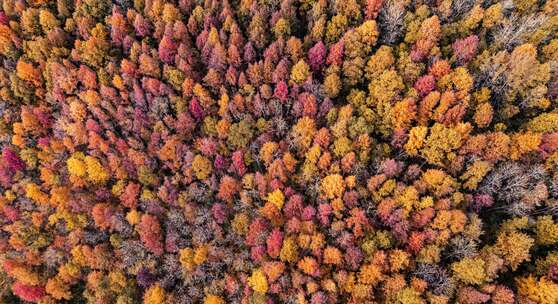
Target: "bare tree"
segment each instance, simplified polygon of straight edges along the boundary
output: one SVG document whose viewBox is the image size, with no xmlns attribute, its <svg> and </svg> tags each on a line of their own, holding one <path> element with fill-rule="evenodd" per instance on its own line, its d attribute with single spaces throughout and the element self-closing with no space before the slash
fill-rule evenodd
<svg viewBox="0 0 558 304">
<path fill-rule="evenodd" d="M 433 293 L 440 295 L 451 295 L 455 289 L 454 283 L 451 279 L 446 270 L 438 265 L 421 263 L 418 266 L 413 274 L 427 282 L 429 287 L 433 289 Z"/>
<path fill-rule="evenodd" d="M 497 203 L 496 208 L 513 215 L 526 215 L 534 208 L 534 204 L 525 204 L 523 198 L 526 196 L 531 195 L 537 185 L 544 180 L 546 173 L 544 169 L 541 165 L 531 166 L 523 165 L 516 162 L 508 161 L 497 166 L 482 182 L 478 192 L 492 195 Z"/>
<path fill-rule="evenodd" d="M 493 94 L 499 96 L 503 96 L 505 92 L 509 90 L 510 84 L 507 78 L 508 66 L 508 54 L 504 50 L 493 55 L 482 63 L 479 68 L 480 68 L 480 76 L 477 81 L 478 86 L 486 86 L 492 90 Z"/>
<path fill-rule="evenodd" d="M 503 24 L 498 27 L 493 34 L 494 44 L 497 48 L 503 48 L 509 50 L 529 39 L 533 33 L 534 33 L 550 18 L 544 14 L 532 14 L 522 17 L 517 15 L 513 15 L 506 19 Z"/>
<path fill-rule="evenodd" d="M 461 236 L 457 236 L 451 240 L 449 245 L 448 252 L 447 256 L 454 259 L 459 260 L 465 258 L 474 256 L 477 252 L 477 245 L 475 241 L 469 238 Z"/>
<path fill-rule="evenodd" d="M 474 6 L 476 1 L 474 0 L 454 0 L 452 3 L 451 8 L 452 12 L 450 18 L 452 20 L 458 19 L 471 10 Z"/>
<path fill-rule="evenodd" d="M 405 13 L 405 9 L 404 4 L 400 1 L 394 0 L 390 0 L 385 3 L 382 8 L 378 19 L 380 28 L 381 36 L 382 41 L 387 44 L 393 44 L 399 39 L 402 34 L 403 30 L 403 20 Z"/>
</svg>

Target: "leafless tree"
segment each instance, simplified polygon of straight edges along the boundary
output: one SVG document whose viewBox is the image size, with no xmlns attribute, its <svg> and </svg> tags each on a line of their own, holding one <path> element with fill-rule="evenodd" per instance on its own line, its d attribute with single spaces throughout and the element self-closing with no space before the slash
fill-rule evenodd
<svg viewBox="0 0 558 304">
<path fill-rule="evenodd" d="M 474 0 L 453 0 L 451 8 L 452 12 L 450 18 L 452 20 L 454 20 L 463 16 L 468 12 L 474 7 L 476 1 Z"/>
<path fill-rule="evenodd" d="M 482 182 L 478 192 L 492 195 L 497 203 L 495 208 L 505 211 L 507 213 L 515 215 L 524 215 L 529 213 L 533 206 L 528 206 L 521 201 L 523 197 L 530 194 L 535 188 L 538 183 L 543 182 L 546 174 L 544 169 L 541 165 L 531 166 L 525 165 L 515 162 L 510 161 L 502 163 L 491 172 L 487 176 Z"/>
<path fill-rule="evenodd" d="M 460 260 L 464 258 L 474 256 L 477 252 L 477 245 L 475 241 L 471 239 L 461 236 L 453 238 L 450 242 L 447 256 L 454 259 Z"/>
<path fill-rule="evenodd" d="M 137 263 L 146 259 L 147 255 L 147 252 L 141 242 L 136 240 L 126 240 L 122 242 L 122 243 L 118 251 L 119 256 L 121 259 L 123 268 L 127 268 L 132 267 Z"/>
<path fill-rule="evenodd" d="M 549 18 L 544 14 L 530 14 L 532 15 L 523 16 L 513 15 L 506 19 L 503 24 L 498 27 L 493 34 L 494 44 L 497 48 L 503 48 L 509 50 L 530 38 L 532 34 L 538 30 Z"/>
<path fill-rule="evenodd" d="M 391 1 L 386 1 L 381 10 L 378 18 L 379 22 L 380 30 L 383 43 L 390 44 L 394 44 L 402 34 L 403 28 L 403 20 L 405 13 L 405 9 L 404 5 L 401 1 L 393 0 L 389 0 Z"/>
<path fill-rule="evenodd" d="M 163 262 L 160 268 L 160 273 L 161 277 L 160 281 L 163 288 L 168 288 L 170 289 L 174 287 L 176 283 L 180 280 L 182 272 L 180 263 L 178 259 L 177 255 L 172 254 L 168 254 L 163 257 Z"/>
<path fill-rule="evenodd" d="M 496 95 L 504 95 L 505 92 L 509 90 L 510 85 L 506 75 L 508 71 L 508 63 L 507 52 L 502 51 L 493 55 L 488 59 L 481 63 L 480 67 L 480 76 L 477 81 L 479 86 L 487 86 Z"/>
<path fill-rule="evenodd" d="M 446 270 L 438 265 L 421 263 L 418 266 L 414 272 L 414 275 L 424 280 L 428 283 L 429 288 L 432 288 L 433 293 L 440 295 L 451 295 L 455 289 L 454 283 L 451 279 Z"/>
</svg>

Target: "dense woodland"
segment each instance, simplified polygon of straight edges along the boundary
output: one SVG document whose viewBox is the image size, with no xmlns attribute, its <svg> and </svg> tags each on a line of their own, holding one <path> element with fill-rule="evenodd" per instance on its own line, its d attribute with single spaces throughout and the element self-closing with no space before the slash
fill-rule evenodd
<svg viewBox="0 0 558 304">
<path fill-rule="evenodd" d="M 558 0 L 113 0 L 0 0 L 0 303 L 185 304 L 278 304 L 379 303 L 402 304 L 558 304 Z"/>
</svg>

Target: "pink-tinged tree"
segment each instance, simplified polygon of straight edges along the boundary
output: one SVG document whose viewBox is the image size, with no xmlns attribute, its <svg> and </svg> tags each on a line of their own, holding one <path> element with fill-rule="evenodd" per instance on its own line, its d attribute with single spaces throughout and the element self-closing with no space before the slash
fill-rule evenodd
<svg viewBox="0 0 558 304">
<path fill-rule="evenodd" d="M 471 287 L 464 287 L 459 290 L 458 294 L 457 299 L 459 303 L 470 304 L 480 304 L 488 302 L 490 299 L 490 295 L 481 292 Z"/>
<path fill-rule="evenodd" d="M 25 162 L 11 149 L 5 146 L 2 150 L 2 159 L 6 166 L 13 172 L 24 170 L 26 167 Z"/>
<path fill-rule="evenodd" d="M 356 237 L 363 236 L 365 232 L 366 231 L 370 228 L 370 224 L 368 219 L 363 209 L 358 208 L 354 208 L 350 211 L 351 217 L 347 219 L 347 225 L 353 229 L 353 232 Z"/>
<path fill-rule="evenodd" d="M 159 44 L 159 45 L 158 49 L 159 57 L 164 63 L 171 64 L 174 62 L 174 58 L 177 53 L 178 46 L 176 42 L 174 41 L 172 37 L 172 32 L 171 34 L 169 30 L 169 33 L 165 33 Z"/>
<path fill-rule="evenodd" d="M 388 178 L 390 178 L 397 175 L 401 172 L 402 168 L 402 164 L 398 163 L 395 159 L 387 159 L 381 163 L 380 168 L 381 172 Z"/>
<path fill-rule="evenodd" d="M 213 217 L 218 224 L 223 224 L 227 218 L 227 213 L 228 213 L 227 209 L 225 205 L 221 203 L 216 203 L 211 207 L 212 215 Z"/>
<path fill-rule="evenodd" d="M 257 217 L 257 218 L 253 220 L 249 227 L 247 236 L 246 237 L 246 244 L 250 246 L 262 245 L 265 244 L 268 233 L 268 227 L 269 227 L 268 223 L 265 219 L 261 217 Z"/>
<path fill-rule="evenodd" d="M 468 63 L 475 56 L 477 52 L 479 40 L 477 35 L 472 35 L 465 38 L 456 40 L 452 45 L 452 48 L 457 59 L 459 63 L 464 64 Z"/>
<path fill-rule="evenodd" d="M 4 25 L 7 25 L 9 21 L 9 19 L 6 15 L 5 12 L 0 12 L 0 23 Z"/>
<path fill-rule="evenodd" d="M 263 245 L 259 245 L 257 246 L 251 247 L 250 251 L 250 255 L 252 260 L 258 263 L 261 263 L 263 260 L 265 256 L 266 252 L 266 247 Z"/>
<path fill-rule="evenodd" d="M 421 97 L 423 97 L 427 95 L 435 89 L 436 81 L 433 75 L 426 75 L 421 77 L 415 82 L 414 87 L 419 93 Z"/>
<path fill-rule="evenodd" d="M 242 150 L 238 150 L 232 153 L 232 164 L 234 172 L 239 176 L 243 176 L 247 170 L 245 165 L 244 162 L 244 153 Z"/>
<path fill-rule="evenodd" d="M 25 301 L 36 303 L 40 301 L 45 295 L 45 291 L 44 287 L 40 286 L 34 286 L 25 284 L 20 282 L 21 281 L 16 281 L 12 286 L 12 292 L 21 299 Z"/>
<path fill-rule="evenodd" d="M 92 216 L 94 220 L 96 226 L 97 226 L 102 230 L 106 230 L 110 228 L 112 224 L 112 217 L 116 211 L 112 205 L 108 203 L 97 203 L 92 209 Z"/>
<path fill-rule="evenodd" d="M 558 132 L 553 132 L 555 133 L 548 133 L 543 135 L 541 141 L 539 148 L 544 156 L 548 156 L 557 151 L 558 151 Z"/>
<path fill-rule="evenodd" d="M 240 185 L 236 179 L 230 176 L 226 175 L 221 178 L 219 185 L 219 190 L 217 196 L 220 199 L 227 202 L 232 202 L 234 196 L 238 193 L 240 189 Z"/>
<path fill-rule="evenodd" d="M 203 108 L 200 103 L 196 97 L 195 97 L 191 99 L 189 105 L 189 109 L 192 116 L 197 120 L 201 120 L 204 116 L 204 112 Z"/>
<path fill-rule="evenodd" d="M 150 34 L 152 26 L 148 20 L 142 15 L 140 14 L 136 14 L 136 16 L 134 20 L 134 27 L 136 35 L 143 37 L 147 36 Z"/>
<path fill-rule="evenodd" d="M 382 7 L 383 1 L 385 0 L 366 0 L 365 16 L 367 20 L 376 19 Z"/>
<path fill-rule="evenodd" d="M 127 22 L 125 18 L 117 7 L 113 7 L 112 14 L 110 18 L 111 30 L 111 40 L 112 44 L 117 45 L 117 46 L 122 45 L 124 38 L 127 33 L 126 28 L 127 24 L 125 23 Z"/>
<path fill-rule="evenodd" d="M 149 214 L 144 214 L 141 218 L 140 222 L 136 228 L 140 236 L 141 240 L 147 249 L 154 254 L 158 256 L 162 255 L 164 253 L 162 240 L 163 238 L 161 229 L 158 218 L 154 216 Z"/>
<path fill-rule="evenodd" d="M 329 52 L 326 61 L 327 65 L 334 65 L 341 66 L 343 62 L 344 48 L 344 44 L 343 40 L 341 40 L 336 43 L 330 46 Z"/>
<path fill-rule="evenodd" d="M 324 226 L 329 226 L 330 222 L 330 220 L 329 216 L 332 214 L 333 210 L 333 209 L 330 204 L 320 204 L 318 208 L 319 216 L 320 223 Z"/>
<path fill-rule="evenodd" d="M 20 216 L 18 209 L 17 210 L 14 206 L 8 205 L 3 205 L 2 208 L 2 212 L 4 215 L 8 220 L 13 222 L 17 220 Z"/>
<path fill-rule="evenodd" d="M 319 71 L 325 62 L 327 50 L 325 46 L 322 41 L 320 41 L 314 45 L 308 52 L 308 62 L 312 70 L 316 72 Z"/>
<path fill-rule="evenodd" d="M 274 96 L 282 102 L 284 102 L 287 100 L 289 92 L 288 86 L 285 81 L 280 81 L 276 86 L 274 92 Z"/>
<path fill-rule="evenodd" d="M 123 193 L 120 196 L 121 203 L 126 207 L 131 208 L 135 208 L 136 204 L 137 204 L 137 200 L 141 187 L 139 184 L 135 183 L 129 183 L 124 189 Z"/>
<path fill-rule="evenodd" d="M 267 249 L 267 253 L 270 257 L 275 258 L 279 256 L 281 249 L 283 241 L 283 233 L 278 229 L 280 228 L 274 228 L 269 235 L 266 241 Z"/>
</svg>

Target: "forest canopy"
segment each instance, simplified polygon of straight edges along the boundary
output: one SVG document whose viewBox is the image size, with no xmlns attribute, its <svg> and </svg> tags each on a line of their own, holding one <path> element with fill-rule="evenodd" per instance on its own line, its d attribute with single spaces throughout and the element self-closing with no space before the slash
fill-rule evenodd
<svg viewBox="0 0 558 304">
<path fill-rule="evenodd" d="M 558 304 L 558 0 L 0 0 L 0 303 L 189 304 L 281 304 L 385 303 L 392 304 Z"/>
</svg>

